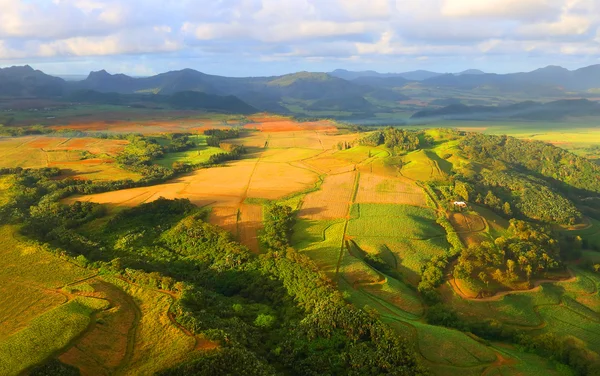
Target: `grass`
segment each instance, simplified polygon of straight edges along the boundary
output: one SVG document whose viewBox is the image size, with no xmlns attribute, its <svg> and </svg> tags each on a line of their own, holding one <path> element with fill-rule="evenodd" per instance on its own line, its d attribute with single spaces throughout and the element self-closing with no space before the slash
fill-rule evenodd
<svg viewBox="0 0 600 376">
<path fill-rule="evenodd" d="M 589 247 L 595 247 L 600 250 L 600 221 L 589 217 L 590 226 L 587 228 L 579 230 L 574 230 L 566 231 L 564 232 L 570 236 L 580 236 L 586 242 Z"/>
<path fill-rule="evenodd" d="M 194 135 L 189 138 L 195 143 L 195 147 L 191 150 L 176 152 L 166 153 L 163 158 L 159 159 L 155 163 L 164 167 L 172 167 L 173 163 L 178 162 L 189 164 L 197 164 L 207 162 L 211 156 L 220 153 L 224 153 L 225 151 L 217 147 L 211 147 L 206 144 L 207 136 L 201 135 Z"/>
<path fill-rule="evenodd" d="M 28 327 L 12 335 L 0 343 L 0 375 L 16 375 L 41 362 L 56 352 L 66 347 L 78 336 L 87 329 L 91 321 L 92 312 L 108 308 L 108 302 L 99 299 L 79 297 L 71 301 L 43 314 L 31 321 Z"/>
<path fill-rule="evenodd" d="M 401 170 L 402 175 L 410 179 L 418 181 L 432 181 L 445 180 L 446 176 L 445 170 L 449 171 L 450 167 L 444 164 L 444 170 L 440 166 L 440 161 L 444 161 L 432 152 L 424 150 L 419 150 L 407 154 L 404 158 L 404 164 Z"/>
<path fill-rule="evenodd" d="M 576 376 L 575 372 L 568 367 L 551 360 L 544 359 L 534 354 L 520 351 L 517 349 L 502 345 L 498 345 L 493 348 L 498 351 L 506 358 L 510 359 L 509 363 L 500 366 L 494 367 L 494 371 L 489 375 L 517 375 L 540 376 Z"/>
</svg>

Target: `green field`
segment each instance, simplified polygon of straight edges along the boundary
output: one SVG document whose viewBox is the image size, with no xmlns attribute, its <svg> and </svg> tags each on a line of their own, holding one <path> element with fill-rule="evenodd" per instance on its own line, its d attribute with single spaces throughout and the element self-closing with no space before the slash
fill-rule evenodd
<svg viewBox="0 0 600 376">
<path fill-rule="evenodd" d="M 179 162 L 193 165 L 207 162 L 211 156 L 220 153 L 224 153 L 225 151 L 217 147 L 207 146 L 206 141 L 207 136 L 201 135 L 192 135 L 189 139 L 195 143 L 195 147 L 187 151 L 166 153 L 163 158 L 156 160 L 156 163 L 164 167 L 171 168 L 174 162 Z"/>
</svg>

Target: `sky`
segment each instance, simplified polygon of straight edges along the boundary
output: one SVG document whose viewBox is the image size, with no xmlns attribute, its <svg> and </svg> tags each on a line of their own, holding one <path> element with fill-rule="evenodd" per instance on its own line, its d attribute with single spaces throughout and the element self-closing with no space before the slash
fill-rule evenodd
<svg viewBox="0 0 600 376">
<path fill-rule="evenodd" d="M 51 74 L 83 74 L 102 69 L 115 73 L 145 76 L 189 67 L 210 74 L 233 76 L 269 76 L 301 71 L 327 72 L 338 68 L 387 72 L 402 72 L 421 69 L 443 72 L 457 72 L 471 68 L 498 73 L 528 71 L 549 65 L 559 65 L 572 69 L 600 63 L 600 0 L 0 0 L 0 67 L 27 64 Z"/>
</svg>

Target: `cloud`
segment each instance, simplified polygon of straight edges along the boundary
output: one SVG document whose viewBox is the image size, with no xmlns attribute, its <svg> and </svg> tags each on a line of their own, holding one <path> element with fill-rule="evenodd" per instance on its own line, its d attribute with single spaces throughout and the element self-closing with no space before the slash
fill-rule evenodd
<svg viewBox="0 0 600 376">
<path fill-rule="evenodd" d="M 379 62 L 410 61 L 425 64 L 447 63 L 449 59 L 472 61 L 490 56 L 526 59 L 533 54 L 546 57 L 549 64 L 564 57 L 585 57 L 592 60 L 600 47 L 600 0 L 284 0 L 127 0 L 0 0 L 0 66 L 20 61 L 79 63 L 80 58 L 105 57 L 103 64 L 114 58 L 112 66 L 143 71 L 140 64 L 152 65 L 151 71 L 162 70 L 161 65 L 170 64 L 180 65 L 192 62 L 234 70 L 244 64 L 257 68 L 266 62 L 327 65 L 340 61 L 369 64 Z"/>
<path fill-rule="evenodd" d="M 552 18 L 559 15 L 564 1 L 560 0 L 444 0 L 442 6 L 442 14 L 449 17 L 478 18 L 500 18 L 516 20 L 524 20 L 528 21 Z"/>
</svg>

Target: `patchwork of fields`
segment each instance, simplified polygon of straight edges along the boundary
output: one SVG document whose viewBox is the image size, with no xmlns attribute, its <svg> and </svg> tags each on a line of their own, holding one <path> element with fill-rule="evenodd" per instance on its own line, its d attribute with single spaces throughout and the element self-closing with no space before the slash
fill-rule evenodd
<svg viewBox="0 0 600 376">
<path fill-rule="evenodd" d="M 98 277 L 95 271 L 83 268 L 52 254 L 42 246 L 23 238 L 15 227 L 1 226 L 0 231 L 0 325 L 0 375 L 17 375 L 55 354 L 60 354 L 61 362 L 79 367 L 84 375 L 111 375 L 116 373 L 128 375 L 151 374 L 190 356 L 194 350 L 214 348 L 214 344 L 187 334 L 174 324 L 168 315 L 169 308 L 176 297 L 164 292 L 143 288 L 113 277 Z"/>
<path fill-rule="evenodd" d="M 45 136 L 28 136 L 17 138 L 0 138 L 0 168 L 13 168 L 17 167 L 30 168 L 57 167 L 63 171 L 63 177 L 69 177 L 77 179 L 102 180 L 122 180 L 126 179 L 137 180 L 142 177 L 138 174 L 125 170 L 117 165 L 115 159 L 116 155 L 122 151 L 129 142 L 122 140 L 102 139 L 86 137 L 82 138 L 49 137 Z"/>
<path fill-rule="evenodd" d="M 186 198 L 199 207 L 210 207 L 209 221 L 226 230 L 255 253 L 261 253 L 260 236 L 265 204 L 274 202 L 287 204 L 298 210 L 291 243 L 297 250 L 311 258 L 340 288 L 349 302 L 376 313 L 403 337 L 411 339 L 421 360 L 437 374 L 494 375 L 567 375 L 571 373 L 542 358 L 453 329 L 426 324 L 427 306 L 417 288 L 422 272 L 433 257 L 445 255 L 450 248 L 448 232 L 454 232 L 466 246 L 492 240 L 507 232 L 508 222 L 494 212 L 474 204 L 463 212 L 451 212 L 427 198 L 424 182 L 438 183 L 447 180 L 453 168 L 469 162 L 460 157 L 455 140 L 444 140 L 443 131 L 429 131 L 436 144 L 432 147 L 395 156 L 386 147 L 354 146 L 347 149 L 338 145 L 352 144 L 360 134 L 339 132 L 330 121 L 299 123 L 286 118 L 261 114 L 243 119 L 232 117 L 145 123 L 139 127 L 145 133 L 182 131 L 197 132 L 203 129 L 235 126 L 245 130 L 240 138 L 231 141 L 248 147 L 246 157 L 217 167 L 199 169 L 162 184 L 67 198 L 64 202 L 86 201 L 105 204 L 114 209 L 135 206 L 162 198 Z M 171 292 L 146 288 L 116 277 L 102 276 L 52 255 L 45 248 L 21 238 L 15 227 L 0 226 L 0 374 L 17 374 L 55 353 L 64 364 L 76 365 L 85 375 L 150 374 L 188 358 L 197 350 L 213 349 L 216 344 L 182 330 L 168 313 L 178 296 Z M 491 298 L 475 299 L 484 286 L 482 281 L 453 278 L 451 261 L 444 271 L 449 282 L 440 287 L 441 301 L 462 316 L 479 320 L 495 320 L 509 327 L 537 334 L 548 333 L 577 337 L 589 349 L 600 353 L 599 276 L 577 265 L 570 266 L 573 277 L 562 282 L 538 281 L 530 291 L 503 292 Z M 121 169 L 114 160 L 128 142 L 108 139 L 32 136 L 0 140 L 0 167 L 60 167 L 66 176 L 92 180 L 139 179 L 138 175 Z M 195 147 L 188 151 L 169 153 L 155 163 L 168 168 L 176 162 L 195 164 L 204 162 L 223 149 L 207 146 L 205 136 L 193 135 Z M 600 244 L 600 222 L 591 219 L 587 225 L 571 229 L 567 234 L 585 236 L 591 244 Z M 69 129 L 123 132 L 133 129 L 130 123 L 73 125 Z M 0 204 L 10 201 L 11 177 L 0 177 Z M 442 227 L 439 216 L 448 218 L 450 231 Z M 596 253 L 583 253 L 593 262 L 600 262 Z"/>
</svg>

